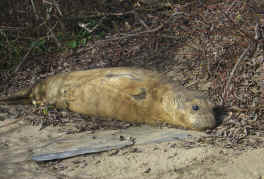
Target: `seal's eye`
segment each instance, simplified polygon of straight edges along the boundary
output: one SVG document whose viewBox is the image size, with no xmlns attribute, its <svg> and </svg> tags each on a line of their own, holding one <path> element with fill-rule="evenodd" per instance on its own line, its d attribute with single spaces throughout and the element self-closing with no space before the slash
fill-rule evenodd
<svg viewBox="0 0 264 179">
<path fill-rule="evenodd" d="M 193 104 L 192 109 L 195 111 L 199 110 L 199 106 L 198 105 L 194 105 Z"/>
</svg>

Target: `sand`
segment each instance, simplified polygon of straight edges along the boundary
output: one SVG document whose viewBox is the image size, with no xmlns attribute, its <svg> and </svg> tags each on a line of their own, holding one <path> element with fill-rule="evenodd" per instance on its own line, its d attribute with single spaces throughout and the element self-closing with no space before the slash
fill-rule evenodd
<svg viewBox="0 0 264 179">
<path fill-rule="evenodd" d="M 86 136 L 93 135 L 97 136 L 97 133 L 91 134 L 87 133 L 73 134 L 68 134 L 59 130 L 59 127 L 48 127 L 42 130 L 37 126 L 33 126 L 22 120 L 14 124 L 0 128 L 0 166 L 0 178 L 19 178 L 24 179 L 37 178 L 44 179 L 67 178 L 82 179 L 86 178 L 96 179 L 130 179 L 138 178 L 147 179 L 164 178 L 187 179 L 191 178 L 216 179 L 239 179 L 243 178 L 252 179 L 259 179 L 264 177 L 264 149 L 262 148 L 241 151 L 232 149 L 228 149 L 212 145 L 199 143 L 198 139 L 200 135 L 206 134 L 187 131 L 189 137 L 184 138 L 175 138 L 174 140 L 147 144 L 143 142 L 120 149 L 116 149 L 104 152 L 81 155 L 61 160 L 57 160 L 50 162 L 37 162 L 32 160 L 32 156 L 37 154 L 40 148 L 45 152 L 45 147 L 51 141 L 60 138 L 66 139 L 72 138 L 76 139 L 81 138 L 83 145 Z M 111 136 L 109 132 L 115 133 L 118 131 L 112 130 L 99 132 L 101 138 Z M 1 126 L 11 123 L 12 119 L 6 120 L 0 122 Z M 122 135 L 126 136 L 126 130 L 123 130 Z M 156 132 L 153 138 L 158 138 Z M 149 131 L 148 128 L 143 128 L 143 130 Z M 127 134 L 131 135 L 131 129 Z M 151 141 L 148 137 L 145 141 Z M 95 141 L 100 139 L 95 137 Z M 108 142 L 112 143 L 109 138 Z M 141 133 L 137 138 L 140 138 Z M 164 129 L 166 131 L 171 129 Z M 162 129 L 156 129 L 161 131 Z"/>
</svg>

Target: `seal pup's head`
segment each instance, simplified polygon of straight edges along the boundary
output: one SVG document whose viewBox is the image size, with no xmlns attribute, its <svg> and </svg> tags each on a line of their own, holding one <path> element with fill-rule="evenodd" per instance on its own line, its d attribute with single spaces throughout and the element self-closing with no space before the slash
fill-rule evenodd
<svg viewBox="0 0 264 179">
<path fill-rule="evenodd" d="M 213 108 L 214 106 L 206 96 L 199 92 L 183 88 L 175 89 L 166 93 L 163 97 L 163 107 L 171 117 L 171 121 L 169 123 L 177 126 L 181 126 L 185 128 L 196 130 L 200 130 L 213 129 L 216 125 L 216 121 L 214 115 Z"/>
</svg>

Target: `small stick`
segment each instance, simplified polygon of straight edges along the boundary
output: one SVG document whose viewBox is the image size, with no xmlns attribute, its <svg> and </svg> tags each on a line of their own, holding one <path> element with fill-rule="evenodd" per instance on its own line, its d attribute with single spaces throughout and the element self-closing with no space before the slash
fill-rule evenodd
<svg viewBox="0 0 264 179">
<path fill-rule="evenodd" d="M 96 41 L 100 43 L 105 42 L 117 40 L 126 39 L 126 38 L 138 36 L 146 33 L 150 33 L 155 32 L 159 30 L 163 27 L 163 24 L 162 24 L 157 27 L 156 28 L 144 31 L 133 34 L 125 34 L 124 36 L 120 37 L 112 38 L 104 40 Z"/>
<path fill-rule="evenodd" d="M 151 30 L 147 24 L 140 18 L 139 14 L 135 11 L 134 10 L 134 15 L 136 19 L 138 19 L 142 26 L 143 25 L 147 30 Z"/>
<path fill-rule="evenodd" d="M 233 1 L 231 5 L 227 8 L 226 12 L 229 13 L 234 6 L 235 6 L 237 2 L 235 1 Z"/>
<path fill-rule="evenodd" d="M 26 60 L 28 56 L 31 52 L 33 50 L 34 46 L 32 46 L 27 52 L 21 61 L 17 66 L 14 71 L 13 74 L 17 73 Z"/>
<path fill-rule="evenodd" d="M 54 28 L 50 28 L 46 22 L 45 24 L 46 28 L 50 31 L 47 32 L 51 34 L 49 35 L 54 39 L 57 46 L 58 47 L 60 48 L 62 45 L 58 39 L 57 38 L 54 32 L 53 31 L 53 30 L 57 24 L 57 22 L 54 26 Z"/>
<path fill-rule="evenodd" d="M 249 43 L 249 45 L 240 56 L 238 60 L 234 66 L 231 72 L 227 83 L 223 93 L 223 96 L 225 96 L 227 90 L 233 77 L 236 70 L 241 61 L 245 58 L 246 55 L 249 51 L 251 46 Z"/>
<path fill-rule="evenodd" d="M 35 5 L 33 0 L 31 0 L 32 7 L 34 12 L 34 14 L 37 20 L 39 19 L 39 18 Z"/>
<path fill-rule="evenodd" d="M 102 26 L 103 20 L 107 17 L 102 17 L 97 25 L 96 25 L 91 29 L 90 29 L 86 26 L 88 26 L 88 24 L 80 23 L 79 21 L 78 25 L 82 28 L 89 32 L 90 33 L 94 32 L 101 24 Z"/>
<path fill-rule="evenodd" d="M 228 15 L 223 11 L 220 9 L 220 10 L 223 14 L 228 20 L 232 25 L 233 27 L 237 27 L 237 24 L 231 19 L 229 15 Z M 245 31 L 240 28 L 238 28 L 239 32 L 245 36 L 246 38 L 250 40 L 254 40 L 255 39 L 251 38 L 251 36 Z"/>
</svg>

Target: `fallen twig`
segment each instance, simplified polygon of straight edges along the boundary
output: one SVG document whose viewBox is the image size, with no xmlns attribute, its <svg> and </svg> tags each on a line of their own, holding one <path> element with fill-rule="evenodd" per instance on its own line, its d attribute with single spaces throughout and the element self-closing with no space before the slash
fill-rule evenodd
<svg viewBox="0 0 264 179">
<path fill-rule="evenodd" d="M 31 2 L 34 14 L 37 20 L 39 20 L 39 17 L 37 12 L 36 7 L 33 0 L 31 0 Z"/>
<path fill-rule="evenodd" d="M 53 31 L 54 28 L 56 27 L 57 23 L 55 24 L 53 28 L 50 28 L 46 22 L 45 24 L 46 28 L 50 31 L 47 32 L 47 34 L 50 33 L 50 35 L 54 40 L 57 45 L 57 47 L 61 48 L 62 46 L 62 45 L 58 39 L 57 38 L 54 32 Z"/>
<path fill-rule="evenodd" d="M 103 20 L 107 17 L 102 17 L 97 25 L 96 25 L 91 29 L 88 28 L 88 24 L 82 23 L 79 22 L 78 25 L 82 28 L 89 32 L 90 33 L 94 32 L 101 24 L 102 26 Z"/>
<path fill-rule="evenodd" d="M 21 67 L 24 63 L 29 55 L 32 51 L 34 47 L 33 45 L 27 52 L 21 61 L 17 66 L 14 71 L 13 74 L 17 73 L 20 69 Z"/>
<path fill-rule="evenodd" d="M 139 14 L 135 11 L 133 11 L 133 13 L 136 19 L 138 19 L 141 24 L 148 30 L 151 30 L 147 24 L 140 18 Z"/>
<path fill-rule="evenodd" d="M 249 52 L 251 45 L 250 43 L 247 48 L 247 49 L 244 50 L 244 51 L 240 56 L 238 60 L 234 66 L 231 72 L 226 85 L 224 89 L 223 96 L 226 96 L 227 90 L 229 87 L 231 81 L 237 68 L 240 63 L 245 57 L 248 52 Z"/>
<path fill-rule="evenodd" d="M 233 27 L 237 27 L 237 24 L 232 20 L 228 14 L 225 13 L 227 12 L 225 12 L 220 9 L 220 10 L 223 14 L 228 20 L 232 25 Z M 254 40 L 255 39 L 251 38 L 251 36 L 245 31 L 240 28 L 238 28 L 239 32 L 245 36 L 243 37 L 245 37 L 250 40 Z"/>
<path fill-rule="evenodd" d="M 156 28 L 144 31 L 133 34 L 125 34 L 121 37 L 117 37 L 104 40 L 96 41 L 100 43 L 105 42 L 118 40 L 125 39 L 131 37 L 133 37 L 141 35 L 147 33 L 151 33 L 155 32 L 159 30 L 163 27 L 163 24 L 162 24 L 157 27 Z"/>
</svg>

